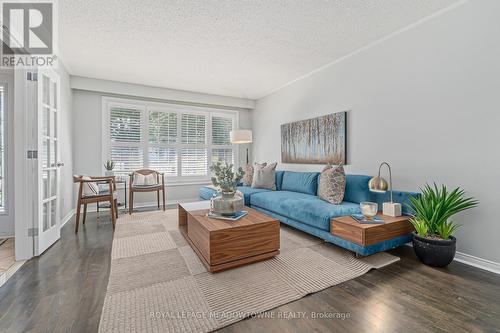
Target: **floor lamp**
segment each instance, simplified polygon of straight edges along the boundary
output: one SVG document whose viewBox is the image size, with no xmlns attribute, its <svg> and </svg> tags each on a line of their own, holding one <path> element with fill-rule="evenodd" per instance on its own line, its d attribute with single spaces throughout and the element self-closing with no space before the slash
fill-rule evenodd
<svg viewBox="0 0 500 333">
<path fill-rule="evenodd" d="M 234 130 L 230 131 L 230 142 L 233 144 L 245 144 L 252 143 L 252 130 L 239 129 L 238 130 Z M 249 150 L 247 146 L 246 151 L 246 163 L 248 166 L 249 162 Z"/>
</svg>

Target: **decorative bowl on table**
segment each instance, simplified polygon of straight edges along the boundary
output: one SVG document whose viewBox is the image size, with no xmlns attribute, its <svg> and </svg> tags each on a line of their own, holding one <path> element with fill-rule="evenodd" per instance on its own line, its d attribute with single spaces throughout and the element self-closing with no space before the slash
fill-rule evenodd
<svg viewBox="0 0 500 333">
<path fill-rule="evenodd" d="M 372 220 L 375 215 L 376 217 L 376 215 L 378 211 L 378 204 L 373 202 L 361 202 L 360 204 L 360 208 L 363 215 L 367 220 Z"/>
</svg>

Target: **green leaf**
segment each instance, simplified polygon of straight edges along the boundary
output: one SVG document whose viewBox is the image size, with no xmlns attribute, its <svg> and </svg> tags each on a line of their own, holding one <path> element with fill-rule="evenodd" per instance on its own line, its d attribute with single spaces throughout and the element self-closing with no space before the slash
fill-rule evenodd
<svg viewBox="0 0 500 333">
<path fill-rule="evenodd" d="M 440 188 L 434 183 L 432 187 L 427 184 L 421 189 L 421 195 L 417 197 L 410 197 L 409 207 L 414 213 L 413 224 L 418 234 L 437 234 L 444 239 L 448 239 L 459 226 L 448 220 L 454 215 L 458 213 L 478 206 L 478 201 L 471 197 L 465 197 L 465 191 L 459 188 L 456 188 L 450 191 L 443 184 Z"/>
</svg>

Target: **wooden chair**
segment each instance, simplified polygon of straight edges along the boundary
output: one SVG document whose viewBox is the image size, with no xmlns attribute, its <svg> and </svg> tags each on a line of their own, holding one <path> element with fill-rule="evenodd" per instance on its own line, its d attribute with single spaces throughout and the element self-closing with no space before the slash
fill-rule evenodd
<svg viewBox="0 0 500 333">
<path fill-rule="evenodd" d="M 78 232 L 80 216 L 81 205 L 84 205 L 83 225 L 86 221 L 87 205 L 89 204 L 103 202 L 110 202 L 112 224 L 114 229 L 116 224 L 116 220 L 118 217 L 118 209 L 115 178 L 114 176 L 106 177 L 88 177 L 92 179 L 83 179 L 83 176 L 73 176 L 74 183 L 79 183 L 76 218 L 75 233 Z M 105 191 L 101 191 L 95 195 L 88 195 L 84 194 L 84 187 L 86 183 L 91 183 L 94 182 L 108 183 L 108 189 Z"/>
<path fill-rule="evenodd" d="M 133 210 L 134 200 L 134 192 L 157 192 L 158 209 L 160 209 L 160 192 L 162 192 L 163 205 L 163 209 L 165 212 L 165 187 L 164 174 L 154 170 L 146 169 L 141 169 L 143 170 L 138 170 L 130 174 L 129 187 L 129 214 L 132 214 Z M 144 176 L 155 175 L 156 177 L 156 184 L 152 185 L 134 185 L 134 180 L 135 174 L 139 174 Z M 159 180 L 161 176 L 161 181 Z"/>
</svg>

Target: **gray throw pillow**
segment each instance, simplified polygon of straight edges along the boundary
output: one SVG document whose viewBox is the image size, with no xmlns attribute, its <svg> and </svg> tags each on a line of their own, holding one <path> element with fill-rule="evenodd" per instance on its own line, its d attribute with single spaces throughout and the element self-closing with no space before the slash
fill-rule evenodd
<svg viewBox="0 0 500 333">
<path fill-rule="evenodd" d="M 253 181 L 254 168 L 250 165 L 247 164 L 244 169 L 245 173 L 243 178 L 242 183 L 245 186 L 251 186 Z M 264 167 L 268 164 L 266 163 L 261 163 L 263 164 L 254 163 Z"/>
<path fill-rule="evenodd" d="M 275 170 L 278 163 L 274 163 L 267 165 L 255 163 L 254 168 L 254 173 L 252 183 L 252 188 L 259 188 L 272 190 L 276 190 L 275 175 Z"/>
<path fill-rule="evenodd" d="M 345 192 L 346 178 L 343 166 L 342 165 L 336 166 L 327 165 L 323 170 L 320 175 L 319 185 L 318 190 L 318 195 L 321 199 L 333 204 L 340 204 L 343 200 Z"/>
</svg>

